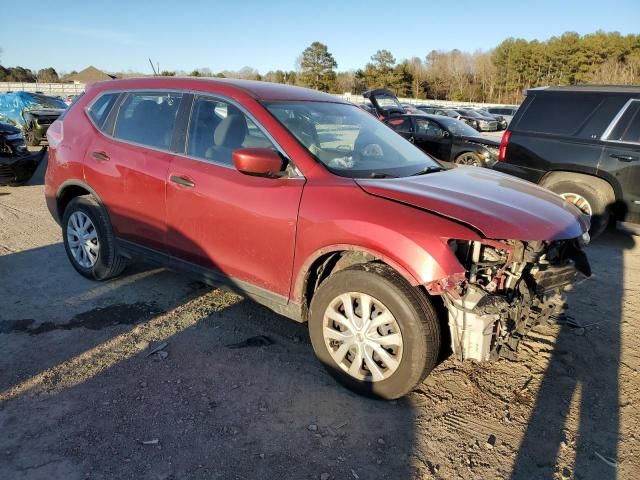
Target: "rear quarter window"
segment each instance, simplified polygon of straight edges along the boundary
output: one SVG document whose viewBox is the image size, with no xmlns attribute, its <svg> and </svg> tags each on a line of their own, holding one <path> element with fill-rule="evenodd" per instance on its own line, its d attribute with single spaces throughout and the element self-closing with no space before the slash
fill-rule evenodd
<svg viewBox="0 0 640 480">
<path fill-rule="evenodd" d="M 578 94 L 557 94 L 549 93 L 535 95 L 523 113 L 516 128 L 521 131 L 570 136 L 578 134 L 605 99 L 600 95 Z"/>
<path fill-rule="evenodd" d="M 115 103 L 118 97 L 118 93 L 110 93 L 99 96 L 87 109 L 87 113 L 98 129 L 102 129 L 111 109 Z"/>
</svg>

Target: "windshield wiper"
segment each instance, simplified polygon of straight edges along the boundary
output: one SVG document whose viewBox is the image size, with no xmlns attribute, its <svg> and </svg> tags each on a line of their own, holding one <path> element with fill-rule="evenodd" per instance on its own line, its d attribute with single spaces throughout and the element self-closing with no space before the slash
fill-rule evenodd
<svg viewBox="0 0 640 480">
<path fill-rule="evenodd" d="M 444 169 L 438 166 L 429 166 L 409 176 L 417 176 L 430 173 L 440 171 Z"/>
<path fill-rule="evenodd" d="M 375 179 L 388 178 L 397 178 L 397 176 L 385 173 L 379 172 L 371 172 L 370 177 L 371 178 Z"/>
</svg>

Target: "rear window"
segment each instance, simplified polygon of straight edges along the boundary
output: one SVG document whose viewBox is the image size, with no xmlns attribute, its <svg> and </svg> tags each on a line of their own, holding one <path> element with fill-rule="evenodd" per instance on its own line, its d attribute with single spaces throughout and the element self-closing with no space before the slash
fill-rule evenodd
<svg viewBox="0 0 640 480">
<path fill-rule="evenodd" d="M 548 93 L 535 95 L 530 101 L 518 123 L 517 130 L 558 135 L 576 135 L 590 117 L 598 109 L 604 98 L 600 95 L 578 94 L 558 94 Z"/>
<path fill-rule="evenodd" d="M 118 93 L 107 93 L 109 94 L 104 94 L 99 97 L 88 107 L 87 112 L 89 116 L 98 128 L 101 130 L 110 111 L 118 97 Z"/>
</svg>

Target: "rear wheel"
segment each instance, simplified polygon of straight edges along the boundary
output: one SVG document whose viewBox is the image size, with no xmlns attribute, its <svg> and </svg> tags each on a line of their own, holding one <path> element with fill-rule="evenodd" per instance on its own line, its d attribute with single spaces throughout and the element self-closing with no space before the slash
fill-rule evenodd
<svg viewBox="0 0 640 480">
<path fill-rule="evenodd" d="M 460 155 L 455 159 L 455 163 L 462 165 L 475 166 L 480 167 L 484 166 L 482 159 L 476 154 L 472 152 L 465 152 Z"/>
<path fill-rule="evenodd" d="M 91 195 L 74 197 L 65 209 L 62 222 L 64 246 L 70 261 L 75 269 L 82 275 L 93 280 L 105 280 L 119 275 L 126 265 L 126 259 L 117 253 L 114 236 L 105 210 Z"/>
<path fill-rule="evenodd" d="M 602 192 L 596 186 L 592 186 L 584 182 L 564 180 L 544 185 L 550 190 L 559 195 L 568 202 L 574 205 L 584 213 L 590 217 L 591 225 L 589 232 L 591 237 L 595 238 L 604 232 L 610 220 L 610 213 L 608 208 L 606 195 Z"/>
<path fill-rule="evenodd" d="M 440 327 L 437 316 L 426 295 L 410 285 L 390 267 L 381 264 L 372 263 L 351 267 L 333 275 L 323 282 L 313 297 L 309 317 L 310 337 L 316 354 L 332 376 L 344 385 L 361 394 L 387 399 L 399 398 L 414 389 L 428 374 L 436 364 L 440 347 Z"/>
</svg>

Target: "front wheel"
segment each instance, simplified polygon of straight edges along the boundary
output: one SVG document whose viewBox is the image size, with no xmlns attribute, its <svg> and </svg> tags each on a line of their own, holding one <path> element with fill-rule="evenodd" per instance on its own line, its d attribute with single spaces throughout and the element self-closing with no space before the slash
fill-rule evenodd
<svg viewBox="0 0 640 480">
<path fill-rule="evenodd" d="M 436 313 L 425 294 L 409 284 L 390 267 L 375 262 L 348 268 L 331 276 L 320 285 L 312 300 L 309 316 L 309 326 L 311 341 L 316 354 L 332 376 L 344 385 L 360 394 L 387 399 L 398 398 L 410 392 L 426 377 L 436 364 L 440 348 L 441 339 L 440 328 Z"/>
<path fill-rule="evenodd" d="M 482 159 L 476 154 L 472 152 L 465 152 L 460 155 L 455 159 L 455 163 L 461 165 L 473 166 L 480 167 L 484 166 Z"/>
</svg>

